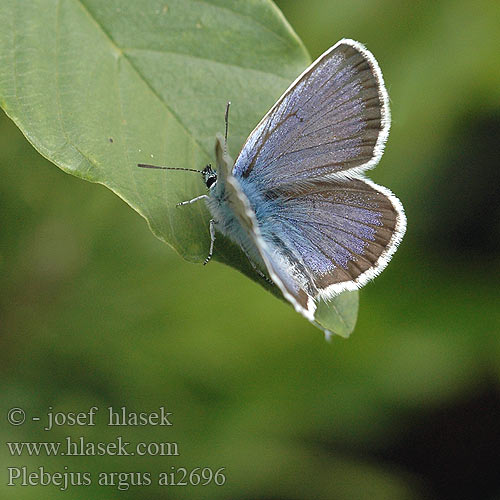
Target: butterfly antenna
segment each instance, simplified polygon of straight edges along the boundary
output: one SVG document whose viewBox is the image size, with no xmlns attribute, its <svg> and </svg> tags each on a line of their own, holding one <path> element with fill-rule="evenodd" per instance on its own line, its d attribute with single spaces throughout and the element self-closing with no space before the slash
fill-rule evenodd
<svg viewBox="0 0 500 500">
<path fill-rule="evenodd" d="M 189 171 L 193 172 L 202 173 L 202 172 L 203 171 L 194 169 L 186 168 L 172 167 L 158 166 L 147 164 L 138 164 L 137 166 L 141 168 L 159 169 L 170 170 L 174 170 Z"/>
<path fill-rule="evenodd" d="M 227 146 L 228 128 L 228 122 L 229 110 L 231 103 L 231 101 L 228 101 L 226 106 L 225 117 L 225 142 L 226 148 L 227 150 Z"/>
</svg>

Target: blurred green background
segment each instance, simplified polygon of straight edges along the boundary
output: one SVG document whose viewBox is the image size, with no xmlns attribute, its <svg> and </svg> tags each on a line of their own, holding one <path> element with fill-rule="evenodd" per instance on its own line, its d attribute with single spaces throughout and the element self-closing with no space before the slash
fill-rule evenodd
<svg viewBox="0 0 500 500">
<path fill-rule="evenodd" d="M 500 2 L 438 1 L 406 2 L 378 0 L 283 2 L 276 2 L 315 58 L 343 36 L 364 42 L 381 64 L 391 99 L 393 122 L 385 156 L 370 178 L 396 192 L 408 213 L 408 233 L 386 272 L 362 290 L 358 325 L 350 339 L 326 343 L 320 331 L 244 276 L 215 262 L 206 267 L 188 264 L 153 236 L 142 219 L 107 189 L 67 176 L 39 155 L 5 115 L 0 115 L 0 150 L 2 223 L 0 263 L 2 275 L 0 371 L 2 392 L 2 420 L 9 408 L 17 406 L 43 418 L 50 406 L 56 411 L 84 411 L 98 405 L 101 418 L 95 428 L 61 427 L 45 433 L 32 421 L 16 428 L 2 423 L 1 498 L 40 499 L 186 498 L 284 500 L 317 499 L 500 499 L 500 291 L 498 286 L 500 226 Z M 223 487 L 80 486 L 61 493 L 56 487 L 7 487 L 7 466 L 23 466 L 34 472 L 40 465 L 51 471 L 160 472 L 176 467 L 225 467 L 227 482 Z M 110 442 L 119 435 L 132 442 L 178 442 L 180 457 L 10 457 L 5 441 L 58 441 L 68 437 Z M 131 411 L 154 411 L 163 406 L 173 413 L 173 427 L 108 428 L 103 424 L 107 406 L 126 407 Z"/>
</svg>

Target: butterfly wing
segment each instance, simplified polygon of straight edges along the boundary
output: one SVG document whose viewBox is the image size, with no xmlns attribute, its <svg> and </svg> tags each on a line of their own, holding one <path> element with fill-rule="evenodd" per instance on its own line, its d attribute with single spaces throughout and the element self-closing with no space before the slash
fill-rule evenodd
<svg viewBox="0 0 500 500">
<path fill-rule="evenodd" d="M 382 154 L 389 130 L 390 118 L 388 99 L 380 69 L 373 55 L 358 42 L 344 39 L 340 41 L 313 63 L 289 88 L 264 117 L 247 139 L 234 165 L 233 174 L 238 177 L 248 178 L 265 186 L 272 186 L 283 183 L 307 181 L 313 177 L 320 177 L 341 172 L 358 173 L 376 165 Z"/>
<path fill-rule="evenodd" d="M 275 240 L 278 253 L 285 249 L 285 269 L 290 269 L 292 273 L 299 274 L 298 281 L 304 290 L 310 295 L 327 299 L 345 290 L 353 290 L 361 286 L 381 272 L 391 258 L 404 233 L 405 219 L 401 203 L 389 190 L 364 179 L 346 178 L 337 180 L 327 180 L 311 182 L 307 186 L 283 185 L 267 194 L 275 197 L 275 209 L 260 221 L 261 232 L 272 235 L 270 240 Z"/>
<path fill-rule="evenodd" d="M 277 246 L 262 235 L 261 228 L 257 219 L 256 214 L 236 177 L 229 175 L 226 179 L 225 189 L 228 200 L 233 211 L 237 217 L 241 225 L 251 237 L 273 281 L 278 285 L 286 299 L 292 303 L 297 311 L 302 314 L 311 321 L 313 321 L 316 307 L 311 290 L 302 284 L 303 280 L 299 279 L 299 275 L 292 272 L 288 264 L 291 256 L 279 251 Z"/>
<path fill-rule="evenodd" d="M 378 274 L 387 264 L 404 234 L 406 221 L 401 203 L 390 191 L 362 177 L 365 170 L 376 165 L 381 157 L 390 126 L 388 99 L 379 67 L 373 56 L 360 44 L 351 40 L 341 40 L 314 63 L 294 82 L 249 136 L 228 178 L 228 195 L 241 200 L 241 205 L 235 212 L 251 235 L 272 278 L 295 308 L 310 320 L 314 318 L 317 297 L 330 298 L 342 291 L 356 289 Z M 261 194 L 257 204 L 253 198 L 256 191 Z M 266 199 L 264 210 L 261 199 Z"/>
<path fill-rule="evenodd" d="M 312 321 L 316 308 L 315 298 L 328 299 L 343 291 L 356 289 L 380 273 L 389 261 L 402 238 L 405 228 L 405 219 L 401 203 L 389 190 L 364 179 L 348 179 L 316 181 L 304 186 L 283 185 L 266 193 L 273 199 L 272 208 L 262 213 L 254 210 L 237 178 L 229 175 L 226 188 L 233 210 L 237 215 L 242 225 L 252 237 L 271 277 L 296 310 Z"/>
<path fill-rule="evenodd" d="M 227 150 L 226 142 L 224 138 L 221 134 L 216 134 L 215 154 L 216 158 L 217 166 L 217 175 L 219 180 L 225 182 L 227 178 L 231 173 L 234 162 L 230 156 Z"/>
</svg>

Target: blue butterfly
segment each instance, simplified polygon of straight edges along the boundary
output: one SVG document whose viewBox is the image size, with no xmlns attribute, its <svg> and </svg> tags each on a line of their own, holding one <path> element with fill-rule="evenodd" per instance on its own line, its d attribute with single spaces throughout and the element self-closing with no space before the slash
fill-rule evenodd
<svg viewBox="0 0 500 500">
<path fill-rule="evenodd" d="M 357 289 L 383 271 L 405 233 L 406 220 L 401 202 L 386 188 L 375 184 L 364 176 L 365 171 L 376 166 L 382 155 L 391 124 L 388 97 L 380 68 L 373 55 L 361 43 L 343 38 L 311 64 L 290 86 L 250 134 L 234 163 L 228 155 L 226 146 L 229 103 L 226 112 L 226 137 L 216 136 L 217 171 L 208 164 L 201 172 L 209 193 L 179 204 L 183 205 L 204 199 L 211 213 L 210 227 L 211 243 L 205 265 L 212 256 L 217 231 L 227 236 L 241 248 L 258 274 L 274 283 L 298 312 L 313 322 L 318 300 L 327 300 L 343 291 Z M 149 168 L 170 168 L 139 164 Z"/>
</svg>

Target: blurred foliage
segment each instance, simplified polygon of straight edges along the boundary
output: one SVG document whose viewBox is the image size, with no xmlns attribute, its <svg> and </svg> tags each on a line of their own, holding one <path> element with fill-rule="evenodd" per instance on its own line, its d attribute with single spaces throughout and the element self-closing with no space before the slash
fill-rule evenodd
<svg viewBox="0 0 500 500">
<path fill-rule="evenodd" d="M 70 411 L 126 405 L 130 410 L 151 411 L 163 405 L 173 412 L 173 428 L 126 428 L 118 432 L 101 424 L 91 428 L 60 428 L 44 433 L 33 421 L 19 427 L 1 425 L 2 441 L 57 441 L 68 435 L 106 442 L 122 434 L 127 441 L 178 441 L 181 457 L 137 457 L 11 458 L 2 443 L 1 468 L 21 464 L 35 470 L 40 464 L 51 470 L 161 471 L 173 466 L 226 468 L 228 480 L 224 487 L 134 488 L 122 492 L 113 487 L 75 487 L 64 493 L 52 487 L 6 487 L 5 475 L 1 488 L 2 499 L 82 498 L 340 499 L 494 499 L 500 496 L 497 466 L 500 443 L 500 329 L 499 250 L 500 231 L 499 174 L 500 101 L 499 2 L 484 1 L 401 2 L 374 0 L 330 2 L 315 0 L 307 2 L 282 1 L 278 3 L 314 58 L 344 35 L 364 42 L 380 62 L 391 95 L 393 124 L 384 159 L 369 176 L 398 194 L 407 208 L 408 233 L 386 272 L 362 290 L 359 323 L 352 338 L 325 343 L 319 331 L 245 277 L 215 262 L 206 268 L 186 263 L 152 236 L 142 219 L 106 189 L 67 176 L 38 155 L 6 116 L 0 118 L 0 146 L 2 223 L 0 264 L 2 272 L 1 327 L 2 416 L 13 405 L 41 418 L 48 409 Z"/>
</svg>

